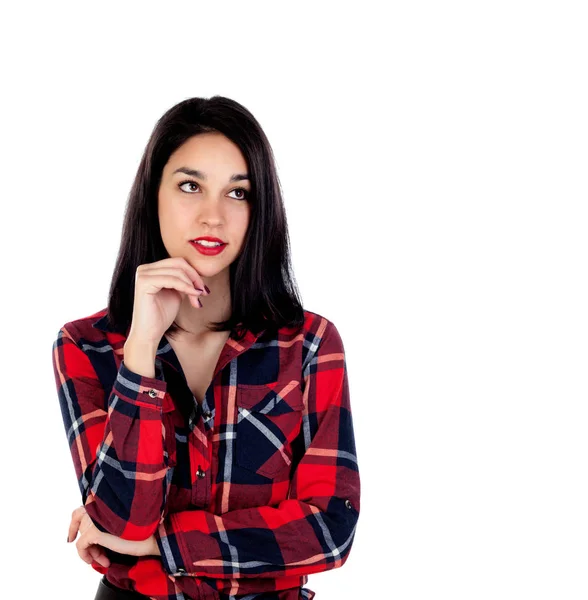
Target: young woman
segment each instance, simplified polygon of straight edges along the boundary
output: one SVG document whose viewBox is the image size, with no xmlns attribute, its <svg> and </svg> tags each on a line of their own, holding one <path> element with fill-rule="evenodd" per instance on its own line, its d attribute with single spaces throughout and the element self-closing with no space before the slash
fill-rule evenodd
<svg viewBox="0 0 588 600">
<path fill-rule="evenodd" d="M 351 551 L 360 509 L 360 485 L 343 342 L 333 322 L 301 307 L 291 272 L 286 216 L 270 144 L 254 116 L 231 98 L 187 99 L 168 110 L 156 125 L 144 153 L 130 195 L 107 307 L 89 316 L 66 323 L 58 332 L 52 356 L 60 406 L 83 503 L 73 512 L 67 542 L 75 541 L 79 556 L 103 576 L 95 599 L 137 598 L 202 600 L 209 599 L 312 600 L 316 592 L 304 587 L 309 575 L 343 566 Z"/>
</svg>

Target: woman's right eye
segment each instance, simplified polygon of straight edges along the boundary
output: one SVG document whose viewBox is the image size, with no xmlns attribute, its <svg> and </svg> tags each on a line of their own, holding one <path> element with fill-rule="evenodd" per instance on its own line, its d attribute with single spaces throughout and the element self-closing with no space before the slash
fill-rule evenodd
<svg viewBox="0 0 588 600">
<path fill-rule="evenodd" d="M 179 184 L 179 188 L 188 193 L 192 193 L 187 190 L 182 189 L 182 186 L 188 184 L 190 185 L 199 187 L 197 183 L 192 181 L 185 181 Z"/>
</svg>

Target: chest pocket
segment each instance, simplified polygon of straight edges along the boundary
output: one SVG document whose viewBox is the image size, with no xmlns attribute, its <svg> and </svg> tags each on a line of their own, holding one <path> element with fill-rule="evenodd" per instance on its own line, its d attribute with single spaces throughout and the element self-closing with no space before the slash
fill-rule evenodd
<svg viewBox="0 0 588 600">
<path fill-rule="evenodd" d="M 304 404 L 299 380 L 293 380 L 261 385 L 237 385 L 236 400 L 238 412 L 236 430 L 235 458 L 238 465 L 268 478 L 284 478 L 288 476 L 292 458 L 291 442 L 299 432 L 302 422 Z"/>
</svg>

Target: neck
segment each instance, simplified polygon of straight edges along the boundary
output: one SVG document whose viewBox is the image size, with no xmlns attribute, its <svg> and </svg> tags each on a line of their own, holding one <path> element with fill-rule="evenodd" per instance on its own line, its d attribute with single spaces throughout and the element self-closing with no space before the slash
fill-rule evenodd
<svg viewBox="0 0 588 600">
<path fill-rule="evenodd" d="M 210 290 L 210 294 L 199 296 L 203 307 L 197 308 L 192 306 L 187 294 L 182 294 L 182 301 L 175 320 L 177 324 L 187 331 L 178 331 L 176 335 L 178 340 L 189 342 L 198 342 L 215 334 L 206 327 L 212 321 L 219 321 L 228 319 L 231 314 L 230 288 L 229 271 L 227 269 L 213 277 L 203 277 L 203 282 Z"/>
</svg>

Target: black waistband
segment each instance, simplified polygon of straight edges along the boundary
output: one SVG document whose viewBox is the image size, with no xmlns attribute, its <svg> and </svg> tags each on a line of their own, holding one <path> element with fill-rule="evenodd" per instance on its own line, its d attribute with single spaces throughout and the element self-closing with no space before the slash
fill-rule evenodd
<svg viewBox="0 0 588 600">
<path fill-rule="evenodd" d="M 149 597 L 134 591 L 119 588 L 106 579 L 106 576 L 103 576 L 99 583 L 98 589 L 94 600 L 149 600 Z"/>
</svg>

